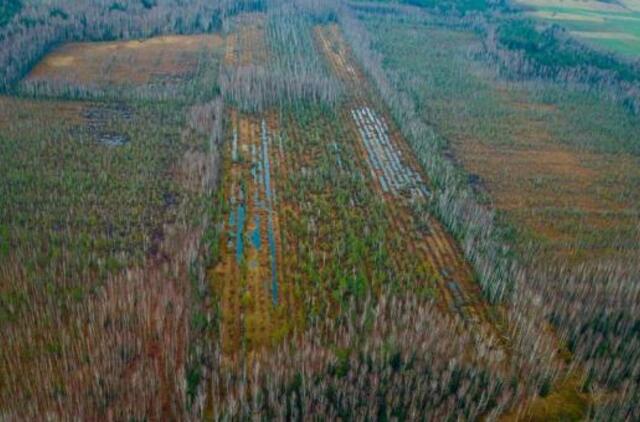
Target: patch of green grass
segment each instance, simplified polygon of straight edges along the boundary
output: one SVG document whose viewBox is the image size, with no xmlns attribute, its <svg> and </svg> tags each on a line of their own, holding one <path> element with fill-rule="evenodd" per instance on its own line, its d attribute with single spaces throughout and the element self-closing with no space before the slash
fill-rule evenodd
<svg viewBox="0 0 640 422">
<path fill-rule="evenodd" d="M 541 13 L 540 18 L 546 22 L 559 24 L 569 30 L 584 33 L 581 38 L 584 42 L 625 55 L 635 57 L 640 55 L 640 13 L 631 11 L 625 13 L 621 12 L 597 11 L 573 7 L 558 7 L 542 7 L 535 10 Z M 594 36 L 588 36 L 591 32 Z M 605 37 L 605 33 L 610 34 Z"/>
<path fill-rule="evenodd" d="M 497 7 L 502 6 L 506 3 L 503 1 L 497 1 L 499 2 L 484 0 L 373 0 L 380 2 L 407 4 L 430 9 L 436 9 L 449 12 L 453 11 L 461 13 L 472 12 L 484 12 Z"/>
</svg>

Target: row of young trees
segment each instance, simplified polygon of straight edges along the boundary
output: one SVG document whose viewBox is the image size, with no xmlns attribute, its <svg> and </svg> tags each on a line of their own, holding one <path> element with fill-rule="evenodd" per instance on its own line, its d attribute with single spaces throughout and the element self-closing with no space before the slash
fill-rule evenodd
<svg viewBox="0 0 640 422">
<path fill-rule="evenodd" d="M 273 1 L 268 4 L 264 33 L 267 59 L 260 63 L 231 63 L 223 67 L 220 82 L 221 89 L 227 99 L 246 111 L 259 111 L 269 106 L 286 104 L 302 100 L 334 105 L 340 96 L 341 88 L 337 80 L 328 70 L 315 48 L 311 26 L 316 22 L 334 18 L 315 2 L 283 2 Z M 256 50 L 257 45 L 240 45 L 240 50 Z"/>
<path fill-rule="evenodd" d="M 213 78 L 209 75 L 196 75 L 195 77 L 168 84 L 153 84 L 132 86 L 128 85 L 119 86 L 100 86 L 96 84 L 81 85 L 64 81 L 38 80 L 29 80 L 22 82 L 15 94 L 24 97 L 58 99 L 71 99 L 93 101 L 149 100 L 154 101 L 166 101 L 179 100 L 190 102 L 195 100 L 204 101 L 214 98 L 218 81 L 217 77 Z M 201 59 L 201 63 L 214 67 L 214 61 L 210 57 Z"/>
</svg>

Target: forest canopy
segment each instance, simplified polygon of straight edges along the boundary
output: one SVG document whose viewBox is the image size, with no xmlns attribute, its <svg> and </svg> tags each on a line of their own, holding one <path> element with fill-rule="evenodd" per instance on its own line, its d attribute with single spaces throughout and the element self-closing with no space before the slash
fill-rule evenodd
<svg viewBox="0 0 640 422">
<path fill-rule="evenodd" d="M 8 23 L 16 13 L 18 13 L 22 6 L 21 0 L 4 0 L 0 4 L 0 27 Z"/>
</svg>

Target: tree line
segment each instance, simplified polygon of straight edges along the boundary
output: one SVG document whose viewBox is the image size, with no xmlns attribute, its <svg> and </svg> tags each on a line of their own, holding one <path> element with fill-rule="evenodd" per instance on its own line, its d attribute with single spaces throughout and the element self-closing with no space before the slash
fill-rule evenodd
<svg viewBox="0 0 640 422">
<path fill-rule="evenodd" d="M 308 101 L 334 105 L 340 97 L 341 89 L 340 84 L 327 67 L 316 48 L 313 38 L 312 28 L 314 23 L 330 21 L 336 19 L 330 9 L 324 8 L 321 2 L 313 1 L 287 2 L 271 1 L 267 10 L 264 35 L 267 58 L 262 62 L 225 64 L 222 69 L 220 87 L 226 99 L 246 111 L 259 111 L 269 106 L 281 105 L 298 101 Z M 260 48 L 253 45 L 241 45 L 239 49 L 253 51 Z"/>
<path fill-rule="evenodd" d="M 146 0 L 127 2 L 102 0 L 97 2 L 85 0 L 75 2 L 59 1 L 52 3 L 36 3 L 25 7 L 0 29 L 0 92 L 9 90 L 50 50 L 63 43 L 73 41 L 105 41 L 123 39 L 144 38 L 164 34 L 185 34 L 209 32 L 219 29 L 224 19 L 239 12 L 264 8 L 264 0 L 251 0 L 211 2 L 204 0 L 195 0 L 187 2 L 179 0 Z"/>
<path fill-rule="evenodd" d="M 495 24 L 487 24 L 483 55 L 497 64 L 504 76 L 517 79 L 539 79 L 560 82 L 579 89 L 601 92 L 613 100 L 622 104 L 635 114 L 640 114 L 640 62 L 634 62 L 608 52 L 596 50 L 575 40 L 562 28 L 556 25 L 548 25 L 540 26 L 528 19 L 515 19 L 511 18 Z"/>
</svg>

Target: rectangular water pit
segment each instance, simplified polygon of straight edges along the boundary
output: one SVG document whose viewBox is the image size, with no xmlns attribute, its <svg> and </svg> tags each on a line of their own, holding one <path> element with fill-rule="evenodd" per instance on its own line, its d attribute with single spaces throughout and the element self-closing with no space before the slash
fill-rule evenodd
<svg viewBox="0 0 640 422">
<path fill-rule="evenodd" d="M 421 175 L 407 164 L 402 153 L 390 139 L 388 126 L 382 117 L 368 107 L 361 107 L 351 110 L 352 117 L 356 124 L 360 137 L 367 153 L 366 160 L 373 178 L 377 180 L 383 192 L 396 196 L 404 196 L 413 200 L 430 198 L 430 192 Z"/>
</svg>

